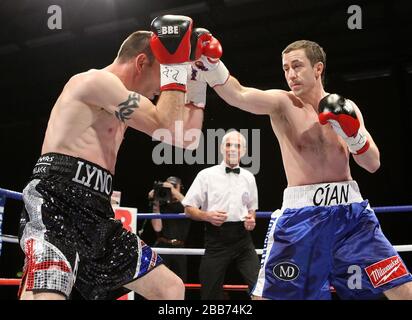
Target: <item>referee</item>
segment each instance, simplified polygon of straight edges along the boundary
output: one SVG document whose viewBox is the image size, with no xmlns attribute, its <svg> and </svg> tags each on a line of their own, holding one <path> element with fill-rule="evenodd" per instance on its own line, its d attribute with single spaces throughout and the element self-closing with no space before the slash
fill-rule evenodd
<svg viewBox="0 0 412 320">
<path fill-rule="evenodd" d="M 223 299 L 223 292 L 222 288 L 227 268 L 233 261 L 251 290 L 257 279 L 259 267 L 259 260 L 250 233 L 256 227 L 255 218 L 258 205 L 258 198 L 256 182 L 254 176 L 249 171 L 239 167 L 240 159 L 246 152 L 246 141 L 244 136 L 237 131 L 231 131 L 222 138 L 221 151 L 225 160 L 220 164 L 200 171 L 196 177 L 182 202 L 185 207 L 185 214 L 195 220 L 205 221 L 205 254 L 202 258 L 199 273 L 201 287 L 201 300 Z"/>
</svg>

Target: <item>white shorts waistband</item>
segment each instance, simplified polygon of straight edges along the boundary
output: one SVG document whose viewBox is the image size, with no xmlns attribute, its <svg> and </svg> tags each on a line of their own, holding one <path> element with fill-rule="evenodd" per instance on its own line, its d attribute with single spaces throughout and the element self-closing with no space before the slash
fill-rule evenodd
<svg viewBox="0 0 412 320">
<path fill-rule="evenodd" d="M 282 207 L 282 211 L 287 208 L 299 208 L 309 206 L 330 206 L 342 204 L 347 204 L 355 202 L 362 202 L 363 200 L 356 181 L 345 181 L 339 182 L 317 184 L 291 187 L 286 188 L 284 191 Z"/>
</svg>

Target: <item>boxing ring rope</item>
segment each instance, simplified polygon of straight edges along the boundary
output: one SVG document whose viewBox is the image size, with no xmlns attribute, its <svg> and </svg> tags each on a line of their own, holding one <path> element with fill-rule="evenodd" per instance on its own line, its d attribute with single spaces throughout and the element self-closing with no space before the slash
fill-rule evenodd
<svg viewBox="0 0 412 320">
<path fill-rule="evenodd" d="M 168 254 L 172 255 L 204 255 L 206 249 L 192 248 L 166 248 L 150 247 L 159 254 L 162 255 Z M 410 245 L 394 245 L 393 247 L 399 252 L 408 252 L 412 251 L 412 244 Z M 8 235 L 2 235 L 2 241 L 10 243 L 18 243 L 18 240 L 16 236 Z M 264 249 L 256 249 L 256 253 L 259 255 L 262 255 Z"/>
<path fill-rule="evenodd" d="M 19 286 L 21 282 L 21 279 L 16 279 L 0 278 L 0 285 L 3 286 Z M 248 286 L 246 285 L 231 285 L 225 284 L 227 285 L 223 285 L 223 289 L 226 290 L 231 291 L 248 290 Z M 188 289 L 199 289 L 201 288 L 201 284 L 197 284 L 189 283 L 184 285 Z"/>
<path fill-rule="evenodd" d="M 377 213 L 385 213 L 389 212 L 391 213 L 408 212 L 412 212 L 412 205 L 404 205 L 400 206 L 393 206 L 371 207 Z M 186 218 L 184 214 L 163 214 L 165 213 L 159 214 L 155 214 L 149 213 L 151 214 L 138 214 L 137 217 L 139 219 L 160 219 L 158 218 L 167 219 L 179 219 Z M 22 193 L 6 189 L 0 188 L 0 196 L 3 195 L 7 198 L 9 198 L 22 201 Z M 256 213 L 256 218 L 269 218 L 273 212 L 269 211 L 261 211 Z"/>
<path fill-rule="evenodd" d="M 204 255 L 206 249 L 190 248 L 162 248 L 152 247 L 153 250 L 159 254 L 188 255 Z M 154 219 L 184 219 L 189 218 L 183 213 L 178 214 L 174 213 L 164 213 L 160 214 L 146 213 L 139 213 L 135 216 L 137 220 Z M 403 205 L 401 206 L 393 206 L 371 207 L 376 213 L 389 213 L 412 212 L 412 205 Z M 22 193 L 6 189 L 0 188 L 0 197 L 9 198 L 22 201 Z M 13 286 L 20 285 L 21 279 L 14 279 L 0 278 L 0 286 Z M 408 245 L 395 245 L 393 246 L 397 252 L 412 252 L 412 244 Z M 223 290 L 246 290 L 248 289 L 247 285 L 224 285 Z M 17 237 L 12 235 L 1 235 L 2 242 L 14 243 L 18 243 Z M 269 218 L 273 212 L 269 211 L 256 212 L 256 218 Z M 185 284 L 186 289 L 198 289 L 202 286 L 199 284 Z M 257 255 L 262 255 L 264 249 L 256 249 Z"/>
<path fill-rule="evenodd" d="M 22 197 L 22 193 L 14 191 L 13 191 L 6 189 L 0 188 L 0 196 L 3 195 L 7 198 L 15 199 L 16 200 L 23 200 Z"/>
<path fill-rule="evenodd" d="M 204 255 L 205 249 L 199 249 L 181 248 L 177 249 L 169 248 L 153 248 L 160 254 L 191 255 Z M 137 220 L 154 219 L 184 219 L 189 218 L 183 213 L 178 214 L 174 213 L 164 213 L 160 214 L 146 213 L 138 213 L 136 216 Z M 393 206 L 371 207 L 376 213 L 387 213 L 412 212 L 412 205 L 403 205 L 401 206 Z M 22 201 L 22 193 L 2 188 L 0 188 L 0 196 Z M 405 252 L 412 251 L 412 244 L 410 245 L 397 245 L 393 247 L 399 252 Z M 4 242 L 14 243 L 18 243 L 18 240 L 16 236 L 8 235 L 2 235 L 1 237 Z M 256 212 L 256 218 L 269 218 L 273 212 L 269 211 Z M 258 255 L 262 254 L 263 249 L 255 249 Z"/>
</svg>

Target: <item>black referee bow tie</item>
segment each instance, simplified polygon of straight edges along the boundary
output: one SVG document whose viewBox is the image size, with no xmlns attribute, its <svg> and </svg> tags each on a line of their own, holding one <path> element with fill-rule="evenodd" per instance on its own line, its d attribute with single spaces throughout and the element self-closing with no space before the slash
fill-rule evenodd
<svg viewBox="0 0 412 320">
<path fill-rule="evenodd" d="M 227 173 L 228 173 L 232 172 L 236 174 L 239 174 L 240 173 L 240 169 L 239 167 L 237 168 L 233 168 L 233 169 L 229 167 L 225 167 L 226 174 Z"/>
</svg>

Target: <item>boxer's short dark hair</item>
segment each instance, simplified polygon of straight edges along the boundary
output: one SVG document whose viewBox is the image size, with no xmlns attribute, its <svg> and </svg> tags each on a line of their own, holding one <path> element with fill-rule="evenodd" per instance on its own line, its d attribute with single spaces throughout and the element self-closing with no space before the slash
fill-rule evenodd
<svg viewBox="0 0 412 320">
<path fill-rule="evenodd" d="M 134 58 L 139 54 L 144 53 L 148 58 L 151 65 L 155 59 L 150 46 L 150 38 L 152 33 L 148 31 L 136 31 L 127 37 L 125 41 L 122 44 L 118 52 L 117 59 L 122 63 Z"/>
</svg>

